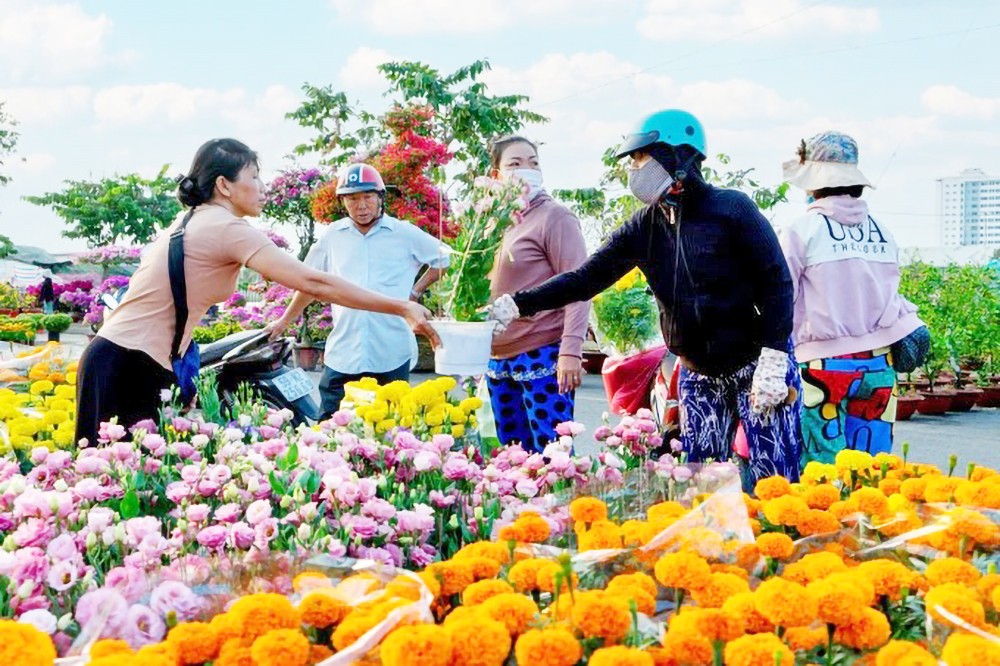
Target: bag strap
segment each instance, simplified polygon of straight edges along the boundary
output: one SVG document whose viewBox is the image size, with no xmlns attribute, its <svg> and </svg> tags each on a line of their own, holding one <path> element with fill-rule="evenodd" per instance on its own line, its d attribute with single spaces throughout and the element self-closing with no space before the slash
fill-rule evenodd
<svg viewBox="0 0 1000 666">
<path fill-rule="evenodd" d="M 168 272 L 175 311 L 175 330 L 171 350 L 171 361 L 177 360 L 180 356 L 180 348 L 189 315 L 184 264 L 184 236 L 186 227 L 195 211 L 192 207 L 185 216 L 180 226 L 170 235 L 168 255 Z"/>
</svg>

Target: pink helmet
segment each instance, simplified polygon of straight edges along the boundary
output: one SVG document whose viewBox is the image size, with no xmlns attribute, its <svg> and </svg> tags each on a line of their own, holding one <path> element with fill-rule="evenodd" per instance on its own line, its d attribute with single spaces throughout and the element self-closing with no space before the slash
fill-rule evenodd
<svg viewBox="0 0 1000 666">
<path fill-rule="evenodd" d="M 384 193 L 386 188 L 380 173 L 373 166 L 362 163 L 356 163 L 345 168 L 340 174 L 338 178 L 336 192 L 337 196 L 363 192 L 375 192 Z"/>
</svg>

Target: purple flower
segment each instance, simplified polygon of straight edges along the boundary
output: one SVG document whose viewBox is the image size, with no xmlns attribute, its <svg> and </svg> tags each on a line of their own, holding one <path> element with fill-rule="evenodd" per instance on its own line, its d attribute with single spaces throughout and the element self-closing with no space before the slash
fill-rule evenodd
<svg viewBox="0 0 1000 666">
<path fill-rule="evenodd" d="M 203 609 L 203 604 L 200 598 L 196 595 L 185 584 L 175 581 L 166 581 L 161 583 L 153 590 L 150 601 L 151 608 L 161 617 L 166 618 L 170 613 L 174 613 L 178 621 L 190 621 L 195 619 Z"/>
<path fill-rule="evenodd" d="M 158 643 L 165 637 L 167 627 L 162 618 L 148 606 L 136 604 L 129 607 L 122 629 L 122 638 L 134 649 L 138 649 L 143 646 Z"/>
<path fill-rule="evenodd" d="M 75 611 L 75 617 L 82 631 L 98 633 L 101 637 L 110 637 L 117 636 L 126 618 L 128 607 L 127 601 L 117 590 L 105 587 L 85 593 L 78 601 Z"/>
<path fill-rule="evenodd" d="M 78 565 L 71 561 L 66 560 L 57 562 L 48 572 L 47 581 L 49 587 L 59 592 L 63 592 L 69 589 L 75 585 L 79 579 Z"/>
<path fill-rule="evenodd" d="M 231 528 L 230 537 L 233 547 L 239 550 L 247 550 L 253 545 L 256 534 L 253 528 L 249 526 L 246 522 L 240 521 L 234 523 Z"/>
<path fill-rule="evenodd" d="M 149 589 L 146 574 L 142 569 L 127 566 L 112 568 L 107 574 L 105 580 L 105 587 L 114 589 L 121 593 L 128 602 L 133 603 L 147 594 Z"/>
<path fill-rule="evenodd" d="M 362 512 L 366 515 L 378 521 L 385 522 L 391 519 L 396 513 L 396 509 L 393 505 L 386 501 L 378 498 L 372 498 L 365 503 L 362 508 Z"/>
<path fill-rule="evenodd" d="M 228 535 L 228 528 L 224 525 L 215 525 L 201 530 L 198 534 L 196 538 L 199 544 L 210 550 L 219 550 L 225 545 Z"/>
</svg>

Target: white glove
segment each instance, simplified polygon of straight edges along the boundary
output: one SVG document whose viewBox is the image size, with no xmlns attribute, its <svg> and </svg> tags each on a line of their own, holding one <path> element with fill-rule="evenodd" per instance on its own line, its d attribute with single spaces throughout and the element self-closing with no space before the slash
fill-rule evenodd
<svg viewBox="0 0 1000 666">
<path fill-rule="evenodd" d="M 509 326 L 511 322 L 520 316 L 518 308 L 512 296 L 508 294 L 504 294 L 496 299 L 490 307 L 489 312 L 489 317 L 497 322 L 496 333 L 501 333 Z"/>
<path fill-rule="evenodd" d="M 785 401 L 789 393 L 789 387 L 786 379 L 790 360 L 787 353 L 769 348 L 762 348 L 753 377 L 751 391 L 751 406 L 754 412 L 760 414 L 780 405 Z"/>
</svg>

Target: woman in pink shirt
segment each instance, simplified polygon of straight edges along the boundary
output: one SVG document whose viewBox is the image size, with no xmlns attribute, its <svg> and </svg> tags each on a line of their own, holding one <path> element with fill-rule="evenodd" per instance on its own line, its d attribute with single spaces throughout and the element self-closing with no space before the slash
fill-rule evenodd
<svg viewBox="0 0 1000 666">
<path fill-rule="evenodd" d="M 256 153 L 234 139 L 215 139 L 204 144 L 197 152 L 188 175 L 179 181 L 178 198 L 187 209 L 145 252 L 121 305 L 113 311 L 81 358 L 78 379 L 78 414 L 75 437 L 97 443 L 101 424 L 116 416 L 120 425 L 129 427 L 142 420 L 155 419 L 162 404 L 161 391 L 177 382 L 173 364 L 178 357 L 188 359 L 192 331 L 211 305 L 224 300 L 234 292 L 241 267 L 246 266 L 268 279 L 322 300 L 354 308 L 402 316 L 416 332 L 429 336 L 435 345 L 439 340 L 427 321 L 428 309 L 410 301 L 389 298 L 354 285 L 344 279 L 309 268 L 275 246 L 267 235 L 251 226 L 244 218 L 259 216 L 265 198 Z M 169 263 L 171 233 L 183 227 L 183 261 L 188 317 L 176 340 L 177 316 L 171 286 Z"/>
<path fill-rule="evenodd" d="M 924 326 L 916 314 L 916 307 L 899 294 L 898 248 L 890 230 L 871 216 L 861 195 L 865 187 L 873 187 L 858 168 L 858 147 L 853 138 L 838 132 L 824 132 L 800 143 L 797 159 L 784 163 L 784 179 L 808 192 L 811 201 L 804 216 L 783 230 L 781 243 L 793 282 L 793 340 L 802 375 L 803 397 L 803 464 L 813 461 L 833 463 L 837 453 L 846 448 L 877 454 L 891 451 L 896 405 L 896 370 L 889 346 Z"/>
<path fill-rule="evenodd" d="M 505 331 L 494 338 L 487 378 L 498 437 L 503 444 L 518 443 L 528 451 L 542 451 L 547 443 L 559 439 L 554 426 L 573 419 L 574 392 L 582 380 L 582 346 L 588 328 L 589 302 L 585 301 L 514 321 Z M 566 208 L 553 200 L 544 190 L 536 145 L 525 138 L 511 135 L 495 141 L 491 147 L 492 176 L 502 181 L 519 180 L 526 186 L 528 202 L 520 221 L 506 232 L 491 274 L 491 298 L 536 286 L 558 274 L 575 269 L 585 261 L 587 253 L 579 220 Z"/>
</svg>

